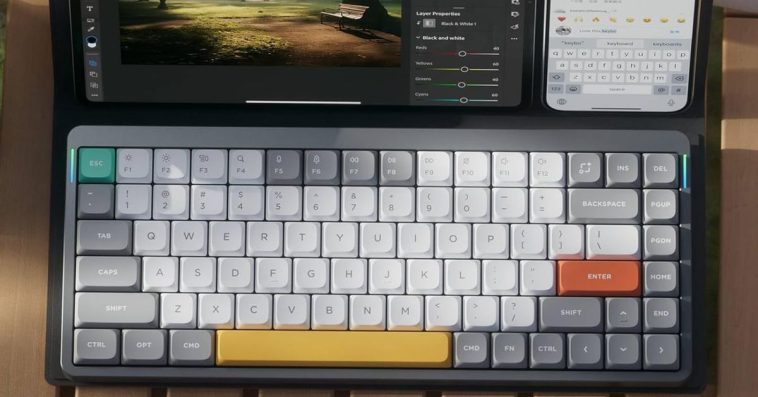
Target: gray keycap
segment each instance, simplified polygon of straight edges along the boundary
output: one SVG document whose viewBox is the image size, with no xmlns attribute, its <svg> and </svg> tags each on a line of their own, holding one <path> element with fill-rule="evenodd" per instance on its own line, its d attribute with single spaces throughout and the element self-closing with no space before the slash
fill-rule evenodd
<svg viewBox="0 0 758 397">
<path fill-rule="evenodd" d="M 603 182 L 602 177 L 602 156 L 597 153 L 569 153 L 569 187 L 602 187 Z"/>
<path fill-rule="evenodd" d="M 489 335 L 484 333 L 454 333 L 454 367 L 459 368 L 488 368 L 490 364 L 489 355 Z"/>
<path fill-rule="evenodd" d="M 671 94 L 679 96 L 686 95 L 688 94 L 688 86 L 684 85 L 685 86 L 672 86 L 671 89 Z"/>
<path fill-rule="evenodd" d="M 534 333 L 536 334 L 530 334 L 530 368 L 541 369 L 560 369 L 565 367 L 564 344 L 563 334 Z"/>
<path fill-rule="evenodd" d="M 580 85 L 567 85 L 566 88 L 566 93 L 569 94 L 580 94 L 582 89 L 582 86 Z"/>
<path fill-rule="evenodd" d="M 114 186 L 109 184 L 86 184 L 78 186 L 78 206 L 77 217 L 81 219 L 112 219 L 114 216 Z"/>
<path fill-rule="evenodd" d="M 655 86 L 653 90 L 654 90 L 654 95 L 669 95 L 669 87 L 667 86 Z"/>
<path fill-rule="evenodd" d="M 569 223 L 618 224 L 634 224 L 639 223 L 640 216 L 639 205 L 639 191 L 630 189 L 569 189 Z"/>
<path fill-rule="evenodd" d="M 644 190 L 643 196 L 644 206 L 644 223 L 649 224 L 678 224 L 677 192 L 673 190 L 668 190 L 654 189 L 652 190 Z"/>
<path fill-rule="evenodd" d="M 521 333 L 496 333 L 492 335 L 492 368 L 527 368 L 527 334 Z"/>
<path fill-rule="evenodd" d="M 678 242 L 678 226 L 669 226 L 657 225 L 655 226 L 644 226 L 644 259 L 649 260 L 674 260 L 679 259 Z"/>
<path fill-rule="evenodd" d="M 117 257 L 89 256 L 87 257 L 77 257 L 76 262 L 76 291 L 140 291 L 140 260 L 136 257 Z"/>
<path fill-rule="evenodd" d="M 376 153 L 369 151 L 343 151 L 342 166 L 343 164 L 342 181 L 343 185 L 375 185 L 377 182 L 377 166 Z"/>
<path fill-rule="evenodd" d="M 635 333 L 641 331 L 640 310 L 640 300 L 636 298 L 606 298 L 606 332 L 617 332 L 621 333 L 626 332 Z"/>
<path fill-rule="evenodd" d="M 302 152 L 294 150 L 269 150 L 267 153 L 267 163 L 266 167 L 267 175 L 266 181 L 268 184 L 283 185 L 297 185 L 302 183 Z"/>
<path fill-rule="evenodd" d="M 540 307 L 539 311 L 541 332 L 602 332 L 603 328 L 602 315 L 602 300 L 598 298 L 572 297 L 544 297 L 540 299 Z"/>
<path fill-rule="evenodd" d="M 122 364 L 127 365 L 166 365 L 167 360 L 166 345 L 166 330 L 124 330 L 122 333 L 122 343 L 121 347 L 122 355 Z"/>
<path fill-rule="evenodd" d="M 212 366 L 214 363 L 214 353 L 215 348 L 214 337 L 214 332 L 207 330 L 170 330 L 169 364 L 177 366 Z"/>
<path fill-rule="evenodd" d="M 606 156 L 606 187 L 621 188 L 632 188 L 640 186 L 639 155 L 632 153 L 608 153 Z"/>
<path fill-rule="evenodd" d="M 598 334 L 567 334 L 568 352 L 568 369 L 602 369 L 603 365 L 603 346 L 602 335 Z"/>
<path fill-rule="evenodd" d="M 549 82 L 554 83 L 560 83 L 565 81 L 565 74 L 560 72 L 553 72 L 555 73 L 550 73 L 548 78 Z"/>
<path fill-rule="evenodd" d="M 679 295 L 678 268 L 678 263 L 674 262 L 644 262 L 644 280 L 643 287 L 645 296 L 656 297 L 675 297 Z"/>
<path fill-rule="evenodd" d="M 686 74 L 673 74 L 672 77 L 672 82 L 676 84 L 683 84 L 688 82 L 690 77 Z"/>
<path fill-rule="evenodd" d="M 548 85 L 548 92 L 551 94 L 563 94 L 564 90 L 564 86 L 561 84 L 552 84 Z"/>
<path fill-rule="evenodd" d="M 402 151 L 386 151 L 381 153 L 381 165 L 380 184 L 392 186 L 411 186 L 415 184 L 415 157 L 412 152 Z"/>
<path fill-rule="evenodd" d="M 605 368 L 609 370 L 637 370 L 641 369 L 640 338 L 640 334 L 606 334 L 606 359 Z"/>
<path fill-rule="evenodd" d="M 136 328 L 149 328 L 156 327 L 158 323 L 158 298 L 157 294 L 147 293 L 91 293 L 83 292 L 75 294 L 75 327 L 82 327 L 105 328 L 111 327 Z"/>
<path fill-rule="evenodd" d="M 128 255 L 132 253 L 132 223 L 128 221 L 83 220 L 77 222 L 77 255 Z"/>
<path fill-rule="evenodd" d="M 673 154 L 644 154 L 644 188 L 677 188 L 678 181 L 677 166 L 678 156 Z"/>
<path fill-rule="evenodd" d="M 678 311 L 679 305 L 679 299 L 675 298 L 645 298 L 643 303 L 644 307 L 644 319 L 643 324 L 645 333 L 679 333 Z"/>
<path fill-rule="evenodd" d="M 76 329 L 74 332 L 74 364 L 83 365 L 117 365 L 119 362 L 119 334 L 117 330 L 107 329 Z"/>
<path fill-rule="evenodd" d="M 339 152 L 335 151 L 305 151 L 305 167 L 304 171 L 305 179 L 305 184 L 310 185 L 339 185 L 340 181 L 339 168 Z"/>
<path fill-rule="evenodd" d="M 649 370 L 679 370 L 679 335 L 644 335 L 644 369 Z"/>
</svg>

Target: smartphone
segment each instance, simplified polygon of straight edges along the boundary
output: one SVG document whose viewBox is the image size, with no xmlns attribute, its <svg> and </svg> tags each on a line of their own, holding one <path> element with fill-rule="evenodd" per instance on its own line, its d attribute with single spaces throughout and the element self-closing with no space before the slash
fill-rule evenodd
<svg viewBox="0 0 758 397">
<path fill-rule="evenodd" d="M 546 15 L 548 28 L 546 53 L 545 100 L 548 106 L 559 111 L 659 112 L 676 112 L 686 107 L 689 102 L 693 68 L 695 27 L 697 23 L 697 0 L 550 0 Z"/>
</svg>

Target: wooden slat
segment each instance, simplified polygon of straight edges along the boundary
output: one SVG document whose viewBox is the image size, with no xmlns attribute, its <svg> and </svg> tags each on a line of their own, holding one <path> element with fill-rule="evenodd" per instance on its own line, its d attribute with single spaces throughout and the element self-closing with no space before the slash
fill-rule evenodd
<svg viewBox="0 0 758 397">
<path fill-rule="evenodd" d="M 285 389 L 262 389 L 258 391 L 258 397 L 333 397 L 336 393 L 332 390 L 317 390 Z"/>
<path fill-rule="evenodd" d="M 227 389 L 223 388 L 169 388 L 167 392 L 167 397 L 243 397 L 243 389 L 229 388 Z"/>
<path fill-rule="evenodd" d="M 48 237 L 49 179 L 51 141 L 52 89 L 52 72 L 48 0 L 10 0 L 8 4 L 5 77 L 2 123 L 0 135 L 0 278 L 2 285 L 0 292 L 0 396 L 54 396 L 57 391 L 44 380 L 44 364 Z"/>
<path fill-rule="evenodd" d="M 532 397 L 608 397 L 608 394 L 600 393 L 542 393 L 535 393 Z"/>
<path fill-rule="evenodd" d="M 150 388 L 142 387 L 98 387 L 85 386 L 76 388 L 75 397 L 111 397 L 115 396 L 122 397 L 150 397 L 151 393 Z"/>
<path fill-rule="evenodd" d="M 491 393 L 473 392 L 442 392 L 441 397 L 516 397 L 516 394 L 495 392 Z"/>
<path fill-rule="evenodd" d="M 380 391 L 372 390 L 351 391 L 350 394 L 351 397 L 424 397 L 425 393 L 422 391 L 388 391 L 378 390 Z"/>
</svg>

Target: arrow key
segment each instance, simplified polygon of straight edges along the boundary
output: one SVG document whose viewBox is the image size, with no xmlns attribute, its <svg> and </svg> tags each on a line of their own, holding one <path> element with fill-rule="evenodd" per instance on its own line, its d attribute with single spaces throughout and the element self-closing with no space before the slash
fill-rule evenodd
<svg viewBox="0 0 758 397">
<path fill-rule="evenodd" d="M 644 370 L 679 370 L 679 335 L 651 335 L 644 335 Z"/>
<path fill-rule="evenodd" d="M 641 369 L 640 349 L 640 334 L 606 334 L 606 350 L 605 355 L 606 369 L 613 370 L 637 370 Z"/>
<path fill-rule="evenodd" d="M 567 334 L 568 344 L 568 369 L 580 369 L 584 370 L 593 369 L 603 369 L 603 350 L 602 335 L 598 334 Z"/>
<path fill-rule="evenodd" d="M 606 332 L 626 332 L 635 333 L 640 332 L 641 327 L 640 316 L 640 299 L 634 298 L 614 298 L 606 298 Z"/>
</svg>

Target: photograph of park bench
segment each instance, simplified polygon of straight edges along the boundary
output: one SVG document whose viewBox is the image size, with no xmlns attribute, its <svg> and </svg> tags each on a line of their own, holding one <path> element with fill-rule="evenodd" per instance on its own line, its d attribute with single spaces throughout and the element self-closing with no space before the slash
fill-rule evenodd
<svg viewBox="0 0 758 397">
<path fill-rule="evenodd" d="M 267 66 L 353 67 L 399 67 L 401 63 L 401 0 L 119 0 L 119 11 L 122 64 L 145 65 L 234 65 Z"/>
</svg>

